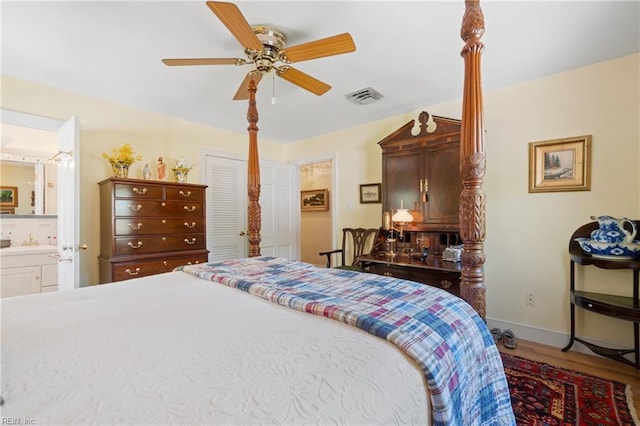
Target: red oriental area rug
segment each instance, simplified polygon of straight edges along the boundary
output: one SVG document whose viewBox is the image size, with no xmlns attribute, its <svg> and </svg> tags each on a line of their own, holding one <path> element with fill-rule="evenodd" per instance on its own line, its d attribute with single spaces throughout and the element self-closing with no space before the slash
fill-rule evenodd
<svg viewBox="0 0 640 426">
<path fill-rule="evenodd" d="M 512 404 L 516 419 L 518 425 L 540 426 L 591 425 L 605 426 L 640 425 L 633 406 L 630 387 L 620 382 L 610 381 L 586 374 L 533 361 L 507 354 L 501 353 L 507 379 L 509 385 Z"/>
</svg>

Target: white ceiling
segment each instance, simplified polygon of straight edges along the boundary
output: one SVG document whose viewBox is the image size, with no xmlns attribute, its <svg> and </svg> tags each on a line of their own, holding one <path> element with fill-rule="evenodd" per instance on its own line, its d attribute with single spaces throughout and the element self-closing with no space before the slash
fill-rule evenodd
<svg viewBox="0 0 640 426">
<path fill-rule="evenodd" d="M 95 1 L 1 2 L 2 74 L 239 133 L 246 133 L 247 102 L 231 100 L 250 67 L 220 66 L 168 67 L 161 63 L 162 58 L 201 57 L 245 57 L 239 43 L 202 1 Z M 463 46 L 459 33 L 465 3 L 461 1 L 332 1 L 240 1 L 236 3 L 250 24 L 268 24 L 284 31 L 291 46 L 349 31 L 357 45 L 357 52 L 293 64 L 296 68 L 333 86 L 321 98 L 276 77 L 265 76 L 258 87 L 259 137 L 279 142 L 292 142 L 462 98 L 464 64 L 460 52 Z M 491 90 L 640 51 L 640 1 L 481 1 L 486 25 L 482 71 L 484 91 Z M 370 86 L 385 96 L 380 102 L 359 107 L 347 101 L 343 95 Z M 276 104 L 270 103 L 275 89 Z M 82 119 L 82 110 L 75 113 Z"/>
</svg>

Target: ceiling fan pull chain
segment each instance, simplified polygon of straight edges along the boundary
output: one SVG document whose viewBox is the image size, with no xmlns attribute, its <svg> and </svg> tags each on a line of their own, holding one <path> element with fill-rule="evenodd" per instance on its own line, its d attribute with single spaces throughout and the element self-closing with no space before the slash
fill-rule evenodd
<svg viewBox="0 0 640 426">
<path fill-rule="evenodd" d="M 275 71 L 270 72 L 272 73 L 273 88 L 273 92 L 271 103 L 275 105 L 276 103 L 275 85 Z"/>
</svg>

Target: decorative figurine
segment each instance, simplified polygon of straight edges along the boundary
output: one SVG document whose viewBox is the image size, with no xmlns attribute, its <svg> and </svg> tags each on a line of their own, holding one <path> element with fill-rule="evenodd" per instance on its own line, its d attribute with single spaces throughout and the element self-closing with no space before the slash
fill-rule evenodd
<svg viewBox="0 0 640 426">
<path fill-rule="evenodd" d="M 148 163 L 146 164 L 145 165 L 143 171 L 143 179 L 148 180 L 152 179 L 151 178 L 151 171 Z"/>
<path fill-rule="evenodd" d="M 163 161 L 163 157 L 159 157 L 158 160 L 157 168 L 158 178 L 159 181 L 163 181 L 166 180 L 166 165 Z"/>
<path fill-rule="evenodd" d="M 424 246 L 422 247 L 421 260 L 424 262 L 428 256 L 429 248 L 428 246 Z"/>
</svg>

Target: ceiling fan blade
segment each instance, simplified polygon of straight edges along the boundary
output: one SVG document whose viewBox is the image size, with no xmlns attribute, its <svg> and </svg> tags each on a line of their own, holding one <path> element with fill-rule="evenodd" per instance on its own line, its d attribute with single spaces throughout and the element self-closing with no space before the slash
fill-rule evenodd
<svg viewBox="0 0 640 426">
<path fill-rule="evenodd" d="M 260 52 L 264 47 L 236 5 L 232 3 L 223 2 L 207 1 L 207 5 L 212 11 L 242 45 L 243 47 Z"/>
<path fill-rule="evenodd" d="M 322 95 L 332 88 L 331 86 L 314 78 L 309 75 L 289 66 L 283 66 L 275 70 L 277 75 L 287 81 L 313 93 L 319 96 Z"/>
<path fill-rule="evenodd" d="M 356 50 L 354 41 L 349 33 L 342 34 L 314 41 L 286 48 L 278 54 L 283 62 L 297 62 L 324 57 L 352 52 Z"/>
<path fill-rule="evenodd" d="M 235 58 L 184 58 L 180 59 L 162 59 L 163 63 L 168 66 L 180 66 L 203 65 L 244 65 L 247 61 L 243 59 Z"/>
<path fill-rule="evenodd" d="M 253 70 L 247 74 L 238 89 L 233 99 L 234 100 L 245 100 L 249 99 L 249 92 L 248 90 L 250 81 L 253 80 L 256 87 L 262 78 L 262 73 L 256 70 Z"/>
</svg>

